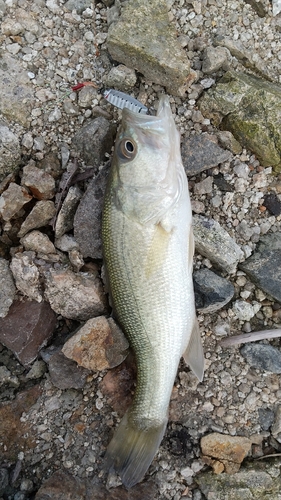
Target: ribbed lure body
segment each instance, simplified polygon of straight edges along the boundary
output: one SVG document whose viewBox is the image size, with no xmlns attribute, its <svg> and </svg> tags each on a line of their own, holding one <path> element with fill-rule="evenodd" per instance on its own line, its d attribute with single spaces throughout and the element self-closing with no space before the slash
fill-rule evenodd
<svg viewBox="0 0 281 500">
<path fill-rule="evenodd" d="M 112 165 L 105 198 L 102 233 L 104 254 L 114 312 L 136 355 L 138 374 L 137 388 L 132 406 L 124 416 L 107 450 L 107 464 L 119 472 L 125 486 L 131 487 L 141 479 L 149 466 L 159 446 L 166 428 L 169 401 L 180 358 L 185 352 L 192 367 L 201 380 L 203 375 L 203 353 L 196 321 L 192 278 L 193 242 L 191 209 L 186 176 L 181 162 L 179 135 L 176 129 L 167 97 L 163 96 L 160 100 L 157 116 L 137 114 L 124 108 L 122 123 L 118 133 Z"/>
<path fill-rule="evenodd" d="M 113 105 L 121 109 L 126 108 L 134 112 L 143 114 L 147 114 L 148 108 L 136 99 L 125 93 L 113 89 L 103 90 L 103 97 L 109 102 Z"/>
</svg>

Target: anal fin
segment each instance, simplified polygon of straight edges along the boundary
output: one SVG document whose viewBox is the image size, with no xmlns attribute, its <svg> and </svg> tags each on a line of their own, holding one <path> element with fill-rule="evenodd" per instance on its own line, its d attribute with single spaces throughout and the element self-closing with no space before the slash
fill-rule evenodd
<svg viewBox="0 0 281 500">
<path fill-rule="evenodd" d="M 190 367 L 199 380 L 202 381 L 204 376 L 204 355 L 202 343 L 198 321 L 196 317 L 195 318 L 194 323 L 189 343 L 185 352 L 183 353 L 183 357 L 185 361 Z"/>
</svg>

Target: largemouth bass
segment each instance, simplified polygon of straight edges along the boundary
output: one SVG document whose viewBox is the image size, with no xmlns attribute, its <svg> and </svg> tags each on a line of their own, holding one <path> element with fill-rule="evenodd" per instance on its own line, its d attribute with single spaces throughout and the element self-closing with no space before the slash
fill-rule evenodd
<svg viewBox="0 0 281 500">
<path fill-rule="evenodd" d="M 203 377 L 204 357 L 195 310 L 192 274 L 194 246 L 192 227 L 192 215 L 187 180 L 180 156 L 180 138 L 173 119 L 168 97 L 161 96 L 157 116 L 137 114 L 127 109 L 123 110 L 122 122 L 118 132 L 104 203 L 102 230 L 103 248 L 114 314 L 127 337 L 135 353 L 137 364 L 137 386 L 132 405 L 124 416 L 107 449 L 106 458 L 107 466 L 119 473 L 123 483 L 128 489 L 142 479 L 158 449 L 167 425 L 169 402 L 180 359 L 182 355 L 201 381 Z"/>
</svg>

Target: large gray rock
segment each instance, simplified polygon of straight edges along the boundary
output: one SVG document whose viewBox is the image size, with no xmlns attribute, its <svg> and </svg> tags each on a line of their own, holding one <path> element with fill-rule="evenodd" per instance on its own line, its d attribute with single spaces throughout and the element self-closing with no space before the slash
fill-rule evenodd
<svg viewBox="0 0 281 500">
<path fill-rule="evenodd" d="M 220 126 L 221 129 L 231 131 L 237 140 L 257 156 L 263 166 L 273 166 L 276 172 L 281 172 L 281 132 L 280 128 L 281 114 L 281 86 L 274 84 L 252 75 L 241 73 L 227 72 L 217 85 L 208 90 L 199 101 L 199 107 L 202 113 L 213 120 L 216 126 Z"/>
<path fill-rule="evenodd" d="M 166 87 L 168 92 L 174 95 L 182 95 L 189 73 L 190 67 L 189 62 L 184 51 L 178 42 L 175 28 L 173 23 L 169 20 L 168 13 L 167 3 L 160 0 L 152 0 L 148 2 L 144 2 L 141 0 L 131 0 L 123 4 L 120 19 L 111 25 L 108 32 L 107 44 L 109 52 L 114 59 L 142 73 L 148 80 Z"/>
<path fill-rule="evenodd" d="M 8 121 L 14 121 L 26 127 L 28 127 L 32 117 L 31 113 L 34 102 L 34 90 L 27 73 L 21 66 L 20 59 L 15 59 L 3 51 L 0 57 L 0 111 L 7 120 Z"/>
<path fill-rule="evenodd" d="M 229 273 L 235 272 L 237 265 L 244 255 L 241 249 L 220 224 L 214 220 L 200 215 L 193 215 L 193 228 L 195 243 L 195 247 L 198 252 L 206 257 L 217 266 Z"/>
<path fill-rule="evenodd" d="M 102 259 L 101 224 L 103 201 L 107 178 L 110 167 L 109 162 L 90 182 L 86 192 L 81 200 L 76 212 L 74 219 L 74 235 L 75 239 L 79 245 L 81 251 L 84 258 L 89 257 L 96 259 Z"/>
<path fill-rule="evenodd" d="M 17 171 L 19 167 L 21 157 L 19 140 L 11 130 L 7 126 L 0 123 L 0 182 L 4 179 L 6 175 Z"/>
<path fill-rule="evenodd" d="M 181 150 L 182 160 L 187 176 L 195 175 L 210 168 L 214 167 L 229 159 L 231 155 L 230 152 L 223 149 L 204 135 L 193 135 L 189 138 L 184 138 L 182 142 Z"/>
<path fill-rule="evenodd" d="M 116 131 L 116 127 L 113 125 L 106 119 L 102 117 L 98 117 L 83 126 L 75 135 L 72 142 L 72 146 L 80 155 L 85 164 L 89 166 L 99 166 L 104 159 L 105 153 L 110 153 L 112 148 Z"/>
<path fill-rule="evenodd" d="M 239 266 L 259 288 L 273 297 L 277 301 L 281 303 L 281 231 L 274 233 L 270 233 L 262 237 L 256 249 L 252 255 Z"/>
</svg>

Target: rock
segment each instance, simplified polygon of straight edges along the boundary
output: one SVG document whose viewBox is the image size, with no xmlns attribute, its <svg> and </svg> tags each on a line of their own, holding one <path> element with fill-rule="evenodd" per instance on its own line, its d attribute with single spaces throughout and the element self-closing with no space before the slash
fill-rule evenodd
<svg viewBox="0 0 281 500">
<path fill-rule="evenodd" d="M 251 440 L 245 437 L 235 436 L 231 436 L 214 432 L 203 437 L 200 442 L 204 461 L 206 456 L 206 462 L 210 465 L 212 465 L 209 459 L 214 460 L 222 465 L 222 470 L 218 470 L 218 465 L 216 462 L 214 472 L 222 472 L 224 469 L 226 473 L 231 474 L 238 472 L 239 469 L 242 462 L 251 450 Z"/>
<path fill-rule="evenodd" d="M 84 266 L 84 262 L 83 257 L 81 253 L 77 248 L 74 248 L 70 250 L 68 254 L 70 263 L 76 271 L 78 271 Z"/>
<path fill-rule="evenodd" d="M 76 362 L 72 360 L 67 358 L 63 353 L 59 351 L 52 355 L 48 363 L 49 371 L 51 380 L 54 386 L 61 389 L 79 389 L 83 388 L 86 382 L 87 377 L 90 372 L 86 369 L 80 366 L 77 366 Z"/>
<path fill-rule="evenodd" d="M 267 3 L 264 1 L 266 0 L 243 0 L 247 3 L 250 4 L 259 17 L 265 17 L 267 14 Z"/>
<path fill-rule="evenodd" d="M 252 304 L 249 303 L 243 300 L 238 300 L 234 302 L 233 306 L 233 310 L 240 321 L 250 321 L 260 309 L 261 305 L 260 304 L 256 302 Z"/>
<path fill-rule="evenodd" d="M 82 321 L 104 314 L 107 310 L 107 304 L 101 281 L 98 276 L 88 273 L 75 273 L 68 269 L 60 269 L 52 270 L 45 273 L 46 282 L 45 285 L 45 297 L 50 303 L 53 310 L 57 313 L 69 319 L 76 319 Z"/>
<path fill-rule="evenodd" d="M 18 171 L 21 158 L 20 146 L 18 138 L 15 135 L 6 125 L 0 123 L 0 182 L 4 179 L 6 175 L 10 174 Z"/>
<path fill-rule="evenodd" d="M 76 186 L 71 186 L 69 189 L 58 214 L 55 226 L 55 234 L 56 238 L 60 238 L 64 234 L 72 229 L 74 224 L 74 218 L 78 204 L 82 196 L 82 191 Z"/>
<path fill-rule="evenodd" d="M 232 299 L 235 290 L 232 284 L 227 280 L 216 274 L 208 269 L 204 268 L 193 273 L 194 287 L 196 308 L 205 313 L 212 313 L 220 309 Z"/>
<path fill-rule="evenodd" d="M 281 1 L 279 0 L 272 0 L 272 10 L 273 16 L 274 16 L 278 15 L 281 11 Z"/>
<path fill-rule="evenodd" d="M 56 248 L 57 248 L 64 252 L 68 252 L 74 249 L 79 249 L 79 246 L 77 242 L 74 237 L 70 235 L 65 234 L 59 238 L 55 240 L 55 244 Z"/>
<path fill-rule="evenodd" d="M 108 404 L 122 417 L 131 404 L 133 399 L 133 394 L 136 378 L 136 370 L 133 364 L 126 360 L 119 366 L 107 372 L 100 384 L 100 390 L 107 398 Z"/>
<path fill-rule="evenodd" d="M 35 500 L 45 500 L 49 499 L 56 500 L 86 500 L 86 489 L 85 482 L 78 479 L 72 476 L 68 473 L 61 470 L 55 472 L 52 476 L 45 481 L 35 496 Z"/>
<path fill-rule="evenodd" d="M 240 500 L 244 499 L 251 500 L 277 500 L 280 495 L 280 479 L 278 463 L 274 466 L 274 462 L 267 463 L 264 460 L 260 462 L 249 463 L 234 475 L 226 474 L 215 475 L 211 472 L 206 472 L 196 475 L 195 480 L 199 485 L 207 500 L 215 499 L 218 500 Z"/>
<path fill-rule="evenodd" d="M 53 201 L 47 200 L 48 201 L 42 200 L 43 201 L 38 201 L 26 218 L 24 222 L 22 223 L 20 231 L 18 233 L 18 237 L 22 237 L 28 232 L 33 229 L 43 227 L 47 225 L 51 220 L 54 216 L 56 211 L 55 206 Z"/>
<path fill-rule="evenodd" d="M 32 365 L 31 369 L 29 371 L 26 376 L 27 379 L 30 380 L 35 380 L 41 378 L 42 378 L 46 371 L 46 367 L 47 369 L 45 362 L 41 360 L 36 360 Z"/>
<path fill-rule="evenodd" d="M 9 482 L 9 474 L 8 469 L 4 468 L 1 468 L 0 471 L 0 493 L 1 497 L 5 492 L 8 486 Z"/>
<path fill-rule="evenodd" d="M 198 102 L 199 107 L 203 114 L 209 118 L 213 119 L 216 126 L 220 126 L 221 129 L 231 131 L 237 141 L 254 153 L 258 158 L 263 166 L 273 166 L 276 172 L 281 171 L 281 129 L 277 126 L 279 114 L 281 113 L 280 103 L 281 95 L 281 87 L 276 84 L 270 83 L 252 75 L 241 73 L 227 72 L 217 85 L 208 90 Z"/>
<path fill-rule="evenodd" d="M 8 313 L 10 307 L 13 302 L 16 290 L 14 283 L 12 274 L 9 268 L 9 264 L 6 259 L 0 258 L 0 318 L 5 317 Z"/>
<path fill-rule="evenodd" d="M 111 124 L 108 120 L 100 116 L 91 121 L 82 127 L 73 137 L 72 146 L 79 154 L 87 166 L 100 166 L 104 159 L 105 153 L 110 153 L 112 148 L 116 131 L 116 126 Z"/>
<path fill-rule="evenodd" d="M 273 297 L 276 301 L 281 303 L 281 232 L 276 232 L 267 234 L 261 237 L 256 249 L 252 255 L 242 263 L 238 267 L 246 273 L 254 284 L 255 284 L 265 292 Z"/>
<path fill-rule="evenodd" d="M 1 456 L 2 460 L 9 462 L 17 462 L 19 452 L 24 452 L 27 450 L 31 450 L 36 447 L 36 442 L 33 429 L 32 429 L 27 421 L 21 419 L 23 412 L 27 413 L 32 406 L 36 403 L 41 393 L 40 385 L 36 385 L 17 394 L 15 400 L 7 402 L 0 403 L 0 430 Z"/>
<path fill-rule="evenodd" d="M 78 103 L 80 107 L 85 108 L 91 108 L 93 103 L 93 98 L 94 100 L 97 96 L 97 89 L 91 86 L 85 86 L 79 91 L 78 98 Z"/>
<path fill-rule="evenodd" d="M 82 12 L 88 8 L 91 8 L 92 4 L 91 0 L 69 0 L 64 4 L 64 8 L 70 11 L 76 10 L 78 14 L 82 14 Z"/>
<path fill-rule="evenodd" d="M 281 352 L 276 348 L 272 346 L 267 344 L 262 344 L 250 343 L 244 345 L 240 350 L 241 354 L 246 360 L 249 365 L 257 369 L 262 370 L 269 371 L 273 373 L 281 373 Z"/>
<path fill-rule="evenodd" d="M 281 405 L 278 405 L 277 409 L 276 410 L 273 424 L 271 428 L 271 432 L 273 436 L 276 436 L 281 433 Z"/>
<path fill-rule="evenodd" d="M 34 263 L 35 253 L 33 252 L 24 252 L 22 253 L 17 253 L 12 259 L 10 266 L 12 273 L 16 283 L 17 289 L 20 291 L 30 299 L 39 302 L 41 302 L 43 298 L 40 283 L 40 276 L 39 271 L 37 267 Z"/>
<path fill-rule="evenodd" d="M 224 150 L 204 135 L 194 135 L 189 138 L 184 138 L 182 143 L 181 150 L 182 159 L 185 170 L 188 176 L 196 175 L 203 171 L 216 166 L 221 163 L 228 160 L 231 156 L 229 152 Z"/>
<path fill-rule="evenodd" d="M 259 408 L 258 411 L 259 416 L 259 420 L 262 430 L 267 431 L 269 430 L 274 421 L 274 412 L 269 408 Z"/>
<path fill-rule="evenodd" d="M 229 50 L 224 47 L 214 47 L 210 46 L 206 47 L 203 53 L 203 60 L 202 69 L 203 73 L 209 74 L 213 73 L 217 71 L 221 68 L 225 69 L 229 69 L 228 66 L 229 66 L 230 54 Z"/>
<path fill-rule="evenodd" d="M 101 230 L 101 225 L 103 202 L 107 179 L 110 168 L 109 162 L 98 173 L 90 182 L 86 192 L 82 198 L 76 212 L 74 219 L 74 236 L 78 244 L 84 258 L 89 257 L 96 259 L 102 259 L 102 253 Z"/>
<path fill-rule="evenodd" d="M 229 273 L 234 273 L 238 263 L 243 257 L 243 253 L 241 249 L 223 228 L 214 220 L 197 214 L 193 216 L 193 228 L 196 250 L 202 255 L 203 255 L 216 265 Z"/>
<path fill-rule="evenodd" d="M 104 486 L 100 484 L 95 484 L 92 479 L 80 480 L 77 476 L 73 477 L 68 473 L 62 470 L 60 470 L 55 472 L 52 476 L 45 481 L 35 496 L 35 500 L 45 500 L 49 499 L 56 500 L 145 500 L 156 500 L 158 497 L 158 489 L 155 483 L 151 480 L 138 484 L 128 491 L 123 486 L 115 487 L 109 490 Z"/>
<path fill-rule="evenodd" d="M 21 184 L 29 188 L 35 198 L 39 200 L 47 200 L 53 198 L 55 193 L 55 182 L 52 176 L 43 170 L 38 168 L 31 163 L 23 168 L 23 175 L 21 180 Z"/>
<path fill-rule="evenodd" d="M 20 382 L 17 376 L 13 376 L 10 371 L 10 370 L 7 369 L 6 366 L 0 366 L 0 387 L 4 385 L 9 384 L 10 386 L 17 387 L 20 385 Z"/>
<path fill-rule="evenodd" d="M 242 153 L 242 148 L 240 144 L 235 138 L 231 132 L 227 131 L 218 131 L 217 134 L 218 139 L 221 146 L 225 149 L 225 148 L 229 150 L 234 154 L 237 155 Z"/>
<path fill-rule="evenodd" d="M 81 366 L 93 371 L 100 371 L 117 366 L 126 359 L 129 344 L 121 330 L 112 318 L 107 318 L 103 316 L 99 316 L 88 320 L 64 345 L 62 351 L 67 357 L 75 361 Z"/>
<path fill-rule="evenodd" d="M 34 88 L 30 81 L 27 71 L 22 68 L 20 58 L 16 59 L 4 52 L 1 54 L 0 71 L 0 111 L 9 123 L 14 121 L 25 127 L 28 127 L 32 119 L 31 111 L 34 104 Z M 15 22 L 13 19 L 13 25 Z"/>
<path fill-rule="evenodd" d="M 24 247 L 26 251 L 30 250 L 34 252 L 47 254 L 52 253 L 56 253 L 55 247 L 47 235 L 42 233 L 39 231 L 34 230 L 29 233 L 25 236 L 21 238 L 20 242 Z"/>
<path fill-rule="evenodd" d="M 34 301 L 15 301 L 10 308 L 8 315 L 4 318 L 0 318 L 0 342 L 13 352 L 19 361 L 26 367 L 35 360 L 41 347 L 46 344 L 53 334 L 56 324 L 56 316 L 50 307 L 48 303 L 44 302 L 39 303 Z"/>
<path fill-rule="evenodd" d="M 279 216 L 281 213 L 281 202 L 277 195 L 274 193 L 269 193 L 264 196 L 264 200 L 263 205 L 268 209 L 271 214 L 275 216 Z"/>
<path fill-rule="evenodd" d="M 234 38 L 230 38 L 223 36 L 218 36 L 213 41 L 214 45 L 224 47 L 228 49 L 232 56 L 236 57 L 242 64 L 245 68 L 249 68 L 259 76 L 267 80 L 272 81 L 272 76 L 268 70 L 266 65 L 263 60 L 259 57 L 258 53 L 253 51 L 249 50 L 249 47 L 245 47 L 240 40 L 234 40 Z"/>
<path fill-rule="evenodd" d="M 115 89 L 120 90 L 126 92 L 130 91 L 134 86 L 136 84 L 137 80 L 136 72 L 132 69 L 131 69 L 124 65 L 120 64 L 120 65 L 113 67 L 110 71 L 105 79 L 105 83 L 106 87 Z"/>
<path fill-rule="evenodd" d="M 11 182 L 7 190 L 3 192 L 3 193 L 0 197 L 0 214 L 6 222 L 8 221 L 20 211 L 22 207 L 32 199 L 27 190 L 23 187 L 19 186 L 13 182 Z"/>
<path fill-rule="evenodd" d="M 108 31 L 107 46 L 112 58 L 119 62 L 142 73 L 146 79 L 159 84 L 167 88 L 167 92 L 176 95 L 182 95 L 183 89 L 186 85 L 190 67 L 184 51 L 177 39 L 176 31 L 168 16 L 168 9 L 166 3 L 159 0 L 153 0 L 145 4 L 140 0 L 131 0 L 123 4 L 121 15 L 118 21 L 114 23 L 110 26 Z"/>
<path fill-rule="evenodd" d="M 197 194 L 201 195 L 205 194 L 212 193 L 213 185 L 213 178 L 212 176 L 208 176 L 200 182 L 196 183 L 194 186 L 194 193 Z"/>
</svg>

